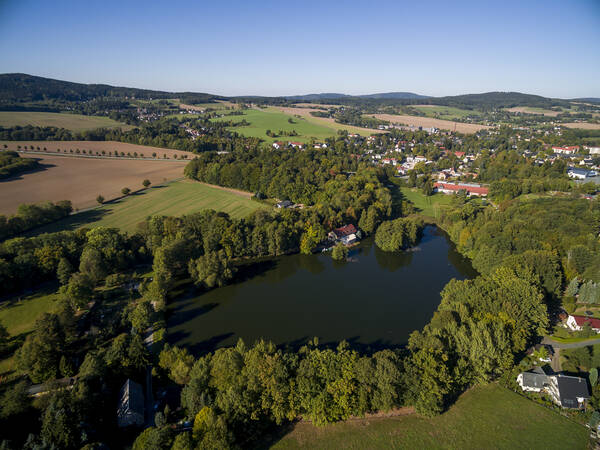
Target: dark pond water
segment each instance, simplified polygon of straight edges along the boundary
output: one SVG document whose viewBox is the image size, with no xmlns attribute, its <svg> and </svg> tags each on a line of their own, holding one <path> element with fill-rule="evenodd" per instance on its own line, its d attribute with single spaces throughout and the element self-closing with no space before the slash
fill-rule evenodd
<svg viewBox="0 0 600 450">
<path fill-rule="evenodd" d="M 334 262 L 328 254 L 286 256 L 250 266 L 240 271 L 240 279 L 234 284 L 198 295 L 181 298 L 170 305 L 168 322 L 169 342 L 186 347 L 195 354 L 234 344 L 240 337 L 250 344 L 261 337 L 279 344 L 300 345 L 316 335 L 321 343 L 334 343 L 345 339 L 354 345 L 375 348 L 405 344 L 411 332 L 421 328 L 430 320 L 440 301 L 440 291 L 451 278 L 466 279 L 476 275 L 469 262 L 456 252 L 453 245 L 442 231 L 430 226 L 425 229 L 423 239 L 414 251 L 399 253 L 384 253 L 376 247 L 372 239 L 367 239 L 351 251 L 349 262 Z"/>
</svg>

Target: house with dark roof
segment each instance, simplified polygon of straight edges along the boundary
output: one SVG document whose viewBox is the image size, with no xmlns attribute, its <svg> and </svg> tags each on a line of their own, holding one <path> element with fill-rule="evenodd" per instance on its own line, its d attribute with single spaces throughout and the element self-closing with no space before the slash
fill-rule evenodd
<svg viewBox="0 0 600 450">
<path fill-rule="evenodd" d="M 517 382 L 523 391 L 532 392 L 540 392 L 546 389 L 550 384 L 550 380 L 542 368 L 537 367 L 531 371 L 525 372 L 520 373 L 517 377 Z"/>
<path fill-rule="evenodd" d="M 538 393 L 543 392 L 548 394 L 556 404 L 564 408 L 579 409 L 584 408 L 586 403 L 590 396 L 587 380 L 582 378 L 560 374 L 554 375 L 546 375 L 542 368 L 537 367 L 530 371 L 520 373 L 517 377 L 517 382 L 523 391 L 528 392 L 534 392 Z"/>
<path fill-rule="evenodd" d="M 590 397 L 587 380 L 582 378 L 560 374 L 556 376 L 550 377 L 550 385 L 548 389 L 548 392 L 554 401 L 556 403 L 564 408 L 579 409 L 584 408 L 586 402 Z"/>
<path fill-rule="evenodd" d="M 283 200 L 285 201 L 278 202 L 276 205 L 277 208 L 282 209 L 289 208 L 293 206 L 294 205 L 291 201 L 287 200 Z"/>
<path fill-rule="evenodd" d="M 138 426 L 142 426 L 144 423 L 144 411 L 145 401 L 143 391 L 141 385 L 129 379 L 127 379 L 121 390 L 119 404 L 117 412 L 117 421 L 119 427 Z"/>
</svg>

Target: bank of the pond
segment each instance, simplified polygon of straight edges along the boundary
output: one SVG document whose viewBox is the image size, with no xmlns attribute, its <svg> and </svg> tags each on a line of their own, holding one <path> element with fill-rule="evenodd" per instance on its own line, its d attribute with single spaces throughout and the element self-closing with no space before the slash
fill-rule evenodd
<svg viewBox="0 0 600 450">
<path fill-rule="evenodd" d="M 348 262 L 334 262 L 329 254 L 285 256 L 243 268 L 237 281 L 231 285 L 194 296 L 183 296 L 169 306 L 168 339 L 172 344 L 187 346 L 195 355 L 233 344 L 240 338 L 250 343 L 262 337 L 278 344 L 300 345 L 315 336 L 323 343 L 335 343 L 345 339 L 355 345 L 375 348 L 399 346 L 406 343 L 411 332 L 420 329 L 430 320 L 440 301 L 440 291 L 451 278 L 469 278 L 476 275 L 469 262 L 457 252 L 446 234 L 436 227 L 428 226 L 418 247 L 409 252 L 385 253 L 375 246 L 372 239 L 367 239 L 351 250 Z"/>
</svg>

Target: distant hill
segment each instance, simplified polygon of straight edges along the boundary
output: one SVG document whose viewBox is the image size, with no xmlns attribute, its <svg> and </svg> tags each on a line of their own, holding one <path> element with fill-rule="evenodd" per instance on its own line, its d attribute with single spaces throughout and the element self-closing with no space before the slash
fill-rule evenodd
<svg viewBox="0 0 600 450">
<path fill-rule="evenodd" d="M 187 103 L 199 103 L 223 97 L 202 93 L 192 93 L 188 92 L 176 93 L 124 87 L 118 87 L 102 84 L 84 84 L 46 78 L 24 74 L 0 74 L 0 104 L 50 101 L 54 100 L 63 101 L 86 101 L 101 97 L 133 97 L 142 99 L 185 98 Z"/>
<path fill-rule="evenodd" d="M 555 106 L 569 107 L 569 101 L 580 101 L 600 103 L 600 98 L 582 98 L 571 100 L 556 99 L 516 92 L 493 92 L 441 97 L 430 97 L 408 92 L 394 92 L 370 94 L 354 96 L 340 93 L 327 93 L 274 97 L 250 96 L 228 97 L 214 95 L 206 93 L 184 92 L 172 92 L 112 86 L 104 84 L 83 84 L 23 74 L 0 74 L 0 109 L 13 110 L 24 108 L 31 109 L 41 105 L 50 105 L 61 110 L 69 106 L 67 102 L 78 102 L 110 97 L 115 98 L 157 99 L 180 98 L 182 102 L 190 104 L 229 99 L 251 102 L 255 101 L 270 104 L 277 104 L 302 101 L 313 102 L 327 101 L 335 104 L 376 107 L 380 105 L 410 105 L 419 103 L 482 110 L 523 106 L 547 108 Z"/>
<path fill-rule="evenodd" d="M 600 103 L 600 98 L 590 97 L 586 98 L 579 98 L 573 99 L 570 101 L 579 102 L 598 103 Z"/>
<path fill-rule="evenodd" d="M 283 97 L 287 100 L 292 101 L 312 101 L 335 100 L 351 99 L 355 98 L 374 99 L 424 99 L 429 97 L 407 92 L 391 92 L 389 93 L 383 93 L 360 95 L 350 95 L 338 93 L 329 93 L 313 94 L 290 96 Z"/>
<path fill-rule="evenodd" d="M 363 95 L 357 96 L 362 98 L 383 99 L 421 99 L 432 98 L 430 97 L 421 95 L 409 92 L 391 92 L 387 93 L 379 93 L 375 94 Z"/>
</svg>

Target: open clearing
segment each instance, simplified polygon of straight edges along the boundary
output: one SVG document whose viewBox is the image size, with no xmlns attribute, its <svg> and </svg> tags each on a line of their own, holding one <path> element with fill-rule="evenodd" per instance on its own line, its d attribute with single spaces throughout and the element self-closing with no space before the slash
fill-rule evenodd
<svg viewBox="0 0 600 450">
<path fill-rule="evenodd" d="M 276 110 L 293 117 L 300 116 L 307 121 L 317 125 L 323 126 L 332 129 L 332 134 L 336 134 L 338 130 L 345 130 L 351 133 L 355 133 L 363 136 L 367 136 L 378 133 L 384 133 L 387 131 L 345 125 L 337 122 L 332 118 L 326 118 L 311 116 L 310 111 L 322 111 L 321 109 L 311 108 L 283 107 L 273 107 L 269 110 Z M 325 105 L 314 105 L 317 106 L 327 106 Z"/>
<path fill-rule="evenodd" d="M 55 311 L 58 295 L 51 290 L 44 290 L 31 295 L 0 302 L 0 324 L 4 325 L 11 336 L 11 340 L 21 340 L 32 330 L 36 320 L 42 313 Z M 13 356 L 11 355 L 4 359 L 0 359 L 0 378 L 7 376 L 12 376 L 15 369 Z"/>
<path fill-rule="evenodd" d="M 591 130 L 600 130 L 600 124 L 596 123 L 574 122 L 570 122 L 572 123 L 563 123 L 559 124 L 568 128 L 582 129 Z"/>
<path fill-rule="evenodd" d="M 107 200 L 121 196 L 121 189 L 127 187 L 133 190 L 142 189 L 142 180 L 147 179 L 156 184 L 182 177 L 186 162 L 170 160 L 166 161 L 89 158 L 39 154 L 22 154 L 22 156 L 33 157 L 39 160 L 45 169 L 11 178 L 0 182 L 0 214 L 14 214 L 21 203 L 35 203 L 48 201 L 71 200 L 75 208 L 81 209 L 96 206 L 95 198 L 100 194 Z"/>
<path fill-rule="evenodd" d="M 229 129 L 242 135 L 249 137 L 254 137 L 262 139 L 268 142 L 280 141 L 294 141 L 306 143 L 312 138 L 319 140 L 323 140 L 329 137 L 336 135 L 337 129 L 332 126 L 320 124 L 305 117 L 296 117 L 292 114 L 287 114 L 279 110 L 291 108 L 269 108 L 264 110 L 254 109 L 249 109 L 244 111 L 244 115 L 238 115 L 228 116 L 212 119 L 215 121 L 231 121 L 235 123 L 245 120 L 251 124 L 248 126 L 242 126 L 230 127 Z M 295 136 L 288 136 L 270 137 L 265 134 L 268 129 L 277 134 L 280 131 L 289 132 L 294 131 L 299 135 Z M 310 111 L 307 109 L 293 108 L 294 110 L 303 111 Z M 288 122 L 290 118 L 293 123 Z"/>
<path fill-rule="evenodd" d="M 129 196 L 103 205 L 97 208 L 76 214 L 64 219 L 35 230 L 35 234 L 68 230 L 72 230 L 83 227 L 94 227 L 99 226 L 116 227 L 129 232 L 135 231 L 137 225 L 148 217 L 153 215 L 180 216 L 206 209 L 212 209 L 225 212 L 235 218 L 245 217 L 255 210 L 266 206 L 261 203 L 250 199 L 251 193 L 213 186 L 189 180 L 181 180 L 145 190 Z"/>
<path fill-rule="evenodd" d="M 388 449 L 393 448 L 493 449 L 539 448 L 548 449 L 582 449 L 587 447 L 589 430 L 513 392 L 495 384 L 476 387 L 463 394 L 447 412 L 437 417 L 427 418 L 415 414 L 396 417 L 354 420 L 322 427 L 316 427 L 307 422 L 296 423 L 291 432 L 278 441 L 272 448 L 279 449 L 309 448 L 314 449 Z"/>
<path fill-rule="evenodd" d="M 113 141 L 0 141 L 0 149 L 17 150 L 23 149 L 32 150 L 30 146 L 34 147 L 33 151 L 42 151 L 45 147 L 48 153 L 69 154 L 75 153 L 78 148 L 82 153 L 84 149 L 88 155 L 91 151 L 94 156 L 97 152 L 100 156 L 104 150 L 106 157 L 111 152 L 117 151 L 125 155 L 137 153 L 139 157 L 152 158 L 154 153 L 156 153 L 156 157 L 162 159 L 168 159 L 186 157 L 191 160 L 194 155 L 190 152 L 147 146 L 138 145 Z"/>
<path fill-rule="evenodd" d="M 426 196 L 416 188 L 401 187 L 402 196 L 409 201 L 417 208 L 418 208 L 423 215 L 436 218 L 438 214 L 438 209 L 437 205 L 448 205 L 452 202 L 453 196 L 440 193 L 436 193 L 430 196 Z"/>
<path fill-rule="evenodd" d="M 477 112 L 453 107 L 433 105 L 409 105 L 410 107 L 422 112 L 428 117 L 449 120 L 464 118 L 478 114 Z"/>
<path fill-rule="evenodd" d="M 12 112 L 0 111 L 0 126 L 7 127 L 32 125 L 42 127 L 55 127 L 68 129 L 74 131 L 79 131 L 90 130 L 100 128 L 121 128 L 125 130 L 133 129 L 132 126 L 115 121 L 107 117 L 99 116 L 92 116 L 64 113 L 36 112 Z"/>
<path fill-rule="evenodd" d="M 456 131 L 465 134 L 472 134 L 483 129 L 489 129 L 493 127 L 484 125 L 463 123 L 431 118 L 405 115 L 385 114 L 372 114 L 371 116 L 381 120 L 388 121 L 391 123 L 416 127 L 420 127 L 429 128 L 433 127 L 445 130 L 454 130 L 456 127 Z"/>
</svg>

